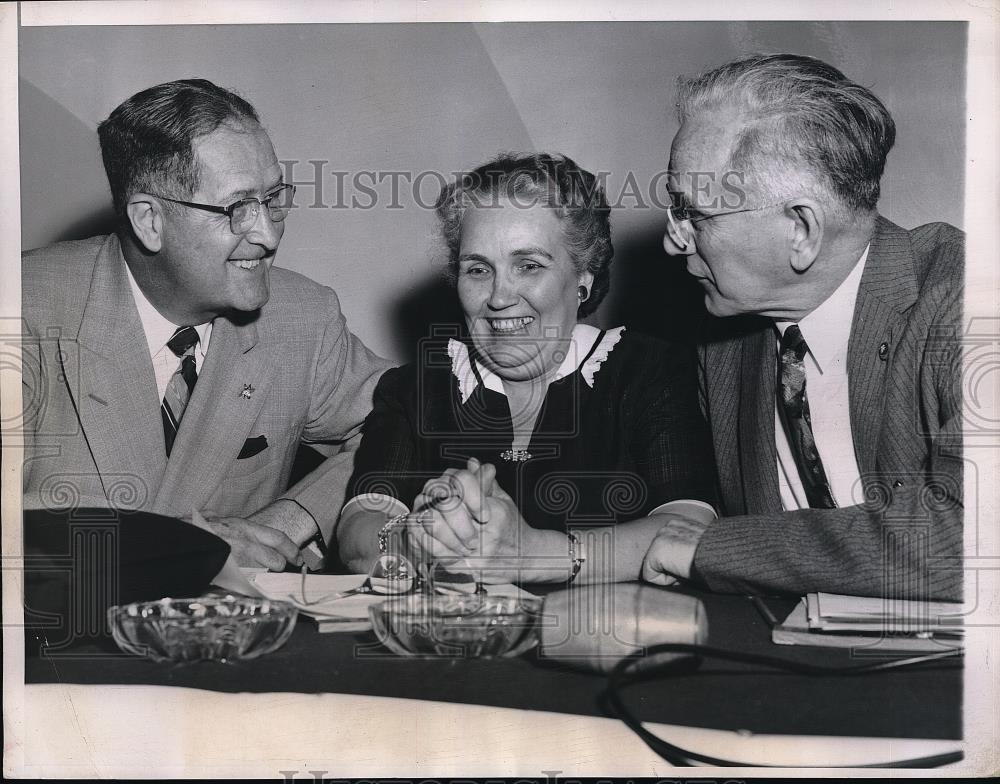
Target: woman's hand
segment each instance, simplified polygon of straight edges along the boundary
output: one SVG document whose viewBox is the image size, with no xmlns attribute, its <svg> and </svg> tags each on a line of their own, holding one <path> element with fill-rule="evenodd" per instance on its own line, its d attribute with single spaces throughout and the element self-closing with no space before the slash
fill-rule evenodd
<svg viewBox="0 0 1000 784">
<path fill-rule="evenodd" d="M 469 459 L 466 469 L 449 468 L 440 476 L 425 483 L 423 490 L 414 500 L 412 519 L 418 522 L 426 532 L 451 551 L 464 554 L 471 554 L 479 534 L 478 529 L 488 518 L 484 500 L 491 490 L 495 473 L 491 465 L 488 472 L 483 473 L 477 460 Z"/>
<path fill-rule="evenodd" d="M 408 527 L 408 535 L 419 557 L 428 560 L 436 560 L 451 571 L 482 573 L 482 582 L 506 582 L 518 576 L 521 554 L 532 552 L 532 543 L 535 532 L 523 518 L 512 499 L 495 481 L 495 468 L 490 464 L 480 464 L 476 459 L 470 459 L 465 470 L 449 469 L 440 477 L 427 483 L 415 502 L 414 524 Z"/>
<path fill-rule="evenodd" d="M 477 543 L 477 556 L 486 559 L 517 559 L 523 554 L 532 553 L 532 541 L 535 531 L 522 516 L 514 501 L 499 484 L 494 481 L 491 494 L 484 499 L 488 514 L 488 521 L 479 527 L 479 537 Z"/>
<path fill-rule="evenodd" d="M 480 477 L 479 462 L 471 459 L 464 470 L 449 468 L 439 477 L 428 481 L 414 500 L 407 524 L 407 540 L 415 559 L 424 563 L 435 560 L 445 563 L 462 559 L 474 552 L 480 525 L 486 518 L 481 480 L 492 482 L 492 472 Z"/>
</svg>

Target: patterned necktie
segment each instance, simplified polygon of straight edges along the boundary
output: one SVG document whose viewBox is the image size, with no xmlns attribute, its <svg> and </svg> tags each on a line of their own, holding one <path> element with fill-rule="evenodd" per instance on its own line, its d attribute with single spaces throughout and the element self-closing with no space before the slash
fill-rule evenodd
<svg viewBox="0 0 1000 784">
<path fill-rule="evenodd" d="M 161 404 L 161 413 L 163 422 L 166 454 L 170 455 L 181 419 L 197 379 L 194 349 L 199 340 L 198 334 L 194 327 L 184 326 L 178 328 L 167 343 L 171 351 L 181 360 L 178 368 L 170 379 Z"/>
<path fill-rule="evenodd" d="M 794 324 L 787 327 L 781 339 L 780 350 L 781 361 L 779 390 L 781 403 L 779 408 L 789 442 L 810 507 L 815 508 L 832 508 L 836 507 L 823 465 L 816 446 L 812 429 L 810 411 L 805 389 L 806 381 L 805 369 L 803 359 L 809 349 L 798 326 Z"/>
</svg>

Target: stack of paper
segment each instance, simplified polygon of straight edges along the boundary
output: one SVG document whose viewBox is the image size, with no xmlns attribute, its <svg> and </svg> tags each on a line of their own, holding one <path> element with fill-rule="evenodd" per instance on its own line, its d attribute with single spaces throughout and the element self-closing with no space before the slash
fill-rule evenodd
<svg viewBox="0 0 1000 784">
<path fill-rule="evenodd" d="M 351 593 L 365 582 L 367 575 L 306 575 L 305 597 L 302 592 L 302 574 L 289 572 L 274 573 L 258 568 L 238 567 L 231 556 L 213 581 L 216 586 L 240 594 L 290 602 L 298 608 L 301 614 L 309 615 L 317 621 L 321 631 L 363 631 L 371 628 L 367 607 L 387 599 L 385 595 L 370 593 Z"/>
<path fill-rule="evenodd" d="M 889 600 L 878 598 L 847 596 L 827 593 L 814 593 L 807 596 L 809 624 L 811 628 L 833 631 L 887 631 L 891 633 L 940 633 L 953 634 L 962 632 L 962 604 L 953 602 Z"/>
<path fill-rule="evenodd" d="M 788 617 L 773 629 L 772 638 L 775 643 L 839 647 L 874 647 L 887 650 L 925 651 L 940 651 L 962 646 L 962 604 L 957 602 L 911 601 L 820 593 L 811 593 L 804 597 Z"/>
</svg>

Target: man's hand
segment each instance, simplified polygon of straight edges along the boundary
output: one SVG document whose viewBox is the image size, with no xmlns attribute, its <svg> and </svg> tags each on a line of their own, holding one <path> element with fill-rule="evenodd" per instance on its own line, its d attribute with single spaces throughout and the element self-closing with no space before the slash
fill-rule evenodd
<svg viewBox="0 0 1000 784">
<path fill-rule="evenodd" d="M 249 516 L 251 522 L 264 525 L 282 532 L 300 548 L 320 531 L 313 517 L 302 507 L 297 503 L 288 499 L 280 499 Z"/>
<path fill-rule="evenodd" d="M 252 520 L 234 517 L 212 517 L 209 513 L 202 516 L 195 516 L 192 522 L 220 537 L 230 545 L 232 556 L 239 566 L 250 567 L 264 567 L 274 571 L 283 571 L 288 564 L 301 565 L 299 547 L 283 532 Z"/>
<path fill-rule="evenodd" d="M 710 523 L 677 516 L 671 518 L 657 533 L 644 557 L 642 565 L 642 579 L 657 585 L 673 585 L 681 579 L 688 579 L 691 574 L 691 569 L 698 543 Z"/>
</svg>

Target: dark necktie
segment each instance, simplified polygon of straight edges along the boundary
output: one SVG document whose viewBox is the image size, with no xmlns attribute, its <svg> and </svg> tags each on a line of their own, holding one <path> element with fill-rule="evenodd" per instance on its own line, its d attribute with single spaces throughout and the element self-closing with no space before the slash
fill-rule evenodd
<svg viewBox="0 0 1000 784">
<path fill-rule="evenodd" d="M 180 359 L 180 364 L 168 383 L 161 405 L 161 413 L 163 422 L 166 453 L 169 457 L 185 409 L 196 382 L 197 378 L 194 348 L 199 339 L 197 331 L 191 325 L 178 328 L 167 343 L 168 348 Z"/>
<path fill-rule="evenodd" d="M 790 446 L 810 507 L 815 508 L 832 508 L 836 507 L 823 465 L 816 446 L 812 429 L 810 412 L 806 391 L 806 378 L 803 360 L 808 348 L 798 326 L 794 324 L 787 327 L 781 339 L 780 352 L 779 408 Z"/>
</svg>

